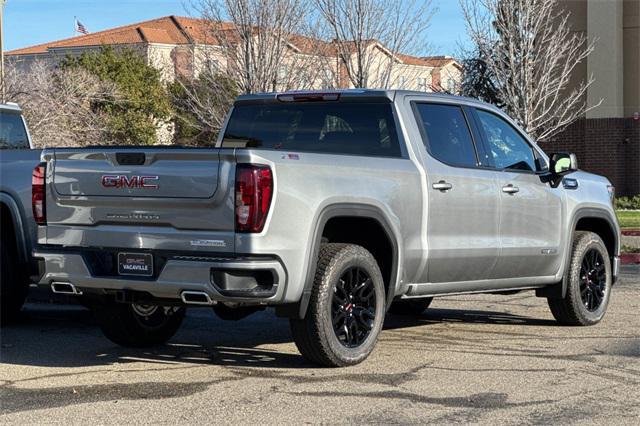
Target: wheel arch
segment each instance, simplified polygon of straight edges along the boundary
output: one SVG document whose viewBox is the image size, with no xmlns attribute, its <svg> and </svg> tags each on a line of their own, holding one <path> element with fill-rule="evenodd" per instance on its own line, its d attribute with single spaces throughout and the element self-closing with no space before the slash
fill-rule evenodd
<svg viewBox="0 0 640 426">
<path fill-rule="evenodd" d="M 331 230 L 332 224 L 340 225 L 340 221 L 349 221 L 366 220 L 370 224 L 376 224 L 378 230 L 383 232 L 391 253 L 389 257 L 388 265 L 380 265 L 385 279 L 385 284 L 388 308 L 393 298 L 398 277 L 400 258 L 399 240 L 384 212 L 379 208 L 373 205 L 353 203 L 342 203 L 327 206 L 319 214 L 313 229 L 310 257 L 307 259 L 304 286 L 297 313 L 300 318 L 304 318 L 309 304 L 310 298 L 320 245 L 326 236 L 326 231 Z M 369 247 L 360 240 L 349 237 L 356 233 L 352 233 L 332 242 L 359 243 L 371 251 Z M 377 250 L 373 250 L 372 254 L 380 264 L 381 253 Z"/>
<path fill-rule="evenodd" d="M 571 248 L 573 241 L 573 236 L 576 231 L 590 231 L 596 233 L 602 238 L 609 253 L 610 260 L 619 254 L 619 247 L 620 241 L 615 220 L 608 211 L 602 209 L 592 208 L 579 208 L 573 216 L 570 229 L 572 234 L 567 239 L 565 260 L 563 266 L 563 272 L 561 298 L 565 296 L 568 284 L 567 279 L 567 274 L 571 259 Z"/>
<path fill-rule="evenodd" d="M 18 258 L 19 263 L 27 263 L 29 258 L 29 242 L 25 239 L 26 230 L 18 203 L 8 194 L 0 191 L 0 207 L 3 232 L 6 230 L 6 225 L 10 225 L 12 233 L 12 240 L 15 241 Z"/>
</svg>

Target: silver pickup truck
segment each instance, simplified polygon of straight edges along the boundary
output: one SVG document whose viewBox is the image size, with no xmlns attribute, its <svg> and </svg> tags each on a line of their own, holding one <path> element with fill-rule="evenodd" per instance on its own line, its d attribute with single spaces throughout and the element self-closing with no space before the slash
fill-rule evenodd
<svg viewBox="0 0 640 426">
<path fill-rule="evenodd" d="M 0 255 L 1 259 L 0 272 L 0 323 L 4 324 L 16 318 L 25 300 L 29 287 L 29 277 L 37 265 L 32 261 L 31 254 L 36 238 L 36 227 L 32 214 L 32 171 L 40 160 L 40 150 L 33 149 L 27 126 L 19 106 L 15 104 L 0 104 Z"/>
<path fill-rule="evenodd" d="M 359 363 L 371 353 L 388 312 L 419 315 L 435 296 L 484 292 L 497 293 L 531 290 L 546 298 L 554 316 L 561 324 L 590 325 L 602 320 L 619 269 L 619 229 L 612 206 L 613 188 L 606 178 L 578 171 L 574 154 L 546 155 L 506 114 L 489 105 L 465 98 L 405 91 L 348 90 L 328 93 L 300 92 L 241 96 L 237 99 L 214 148 L 145 147 L 44 150 L 34 185 L 34 209 L 37 213 L 39 247 L 35 253 L 44 270 L 38 282 L 58 293 L 82 295 L 90 303 L 107 338 L 122 345 L 143 346 L 164 343 L 178 330 L 187 306 L 212 306 L 222 318 L 238 318 L 265 307 L 275 307 L 277 315 L 289 317 L 294 341 L 305 358 L 322 365 L 341 366 Z"/>
</svg>

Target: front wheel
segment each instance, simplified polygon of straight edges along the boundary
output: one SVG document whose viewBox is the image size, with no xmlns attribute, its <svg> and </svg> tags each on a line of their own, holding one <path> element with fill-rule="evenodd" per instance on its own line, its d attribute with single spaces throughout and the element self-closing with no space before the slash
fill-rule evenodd
<svg viewBox="0 0 640 426">
<path fill-rule="evenodd" d="M 308 310 L 304 319 L 292 319 L 290 323 L 293 336 L 296 345 L 303 356 L 312 362 L 322 365 L 336 367 L 358 364 L 368 357 L 375 345 L 383 324 L 385 312 L 385 292 L 383 279 L 378 264 L 370 252 L 359 245 L 328 243 L 321 246 Z"/>
<path fill-rule="evenodd" d="M 577 231 L 574 236 L 571 257 L 567 279 L 567 287 L 565 296 L 561 299 L 553 298 L 548 298 L 549 307 L 555 319 L 560 323 L 566 325 L 582 326 L 596 324 L 604 317 L 609 301 L 612 282 L 612 276 L 610 259 L 605 245 L 600 237 L 595 233 L 583 231 Z"/>
<path fill-rule="evenodd" d="M 130 347 L 145 347 L 161 345 L 170 339 L 178 330 L 184 318 L 186 309 L 181 307 L 129 304 L 125 304 L 109 302 L 91 306 L 94 314 L 103 332 L 108 339 L 120 345 Z"/>
</svg>

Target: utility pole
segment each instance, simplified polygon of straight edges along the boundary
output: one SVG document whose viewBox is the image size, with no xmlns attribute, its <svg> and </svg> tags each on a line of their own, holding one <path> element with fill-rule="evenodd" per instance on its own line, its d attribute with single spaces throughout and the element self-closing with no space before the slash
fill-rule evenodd
<svg viewBox="0 0 640 426">
<path fill-rule="evenodd" d="M 0 87 L 1 85 L 0 94 L 0 103 L 6 103 L 5 75 L 4 62 L 4 49 L 3 26 L 3 14 L 4 6 L 7 0 L 0 0 Z"/>
</svg>

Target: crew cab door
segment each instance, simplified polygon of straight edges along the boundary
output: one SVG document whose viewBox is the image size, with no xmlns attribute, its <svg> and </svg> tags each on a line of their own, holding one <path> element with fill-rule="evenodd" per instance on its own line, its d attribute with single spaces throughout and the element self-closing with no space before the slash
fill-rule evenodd
<svg viewBox="0 0 640 426">
<path fill-rule="evenodd" d="M 494 279 L 507 278 L 541 277 L 555 275 L 559 269 L 561 258 L 560 253 L 563 217 L 563 189 L 553 188 L 542 178 L 543 161 L 540 155 L 520 132 L 501 116 L 487 110 L 475 109 L 475 116 L 482 136 L 488 159 L 493 163 L 493 167 L 497 170 L 500 202 L 500 257 L 490 277 Z"/>
<path fill-rule="evenodd" d="M 427 251 L 427 268 L 420 280 L 425 283 L 443 283 L 484 280 L 490 276 L 499 254 L 499 196 L 496 172 L 482 168 L 474 140 L 478 136 L 462 107 L 454 104 L 413 102 L 412 107 L 425 145 L 424 162 L 428 182 Z"/>
</svg>

